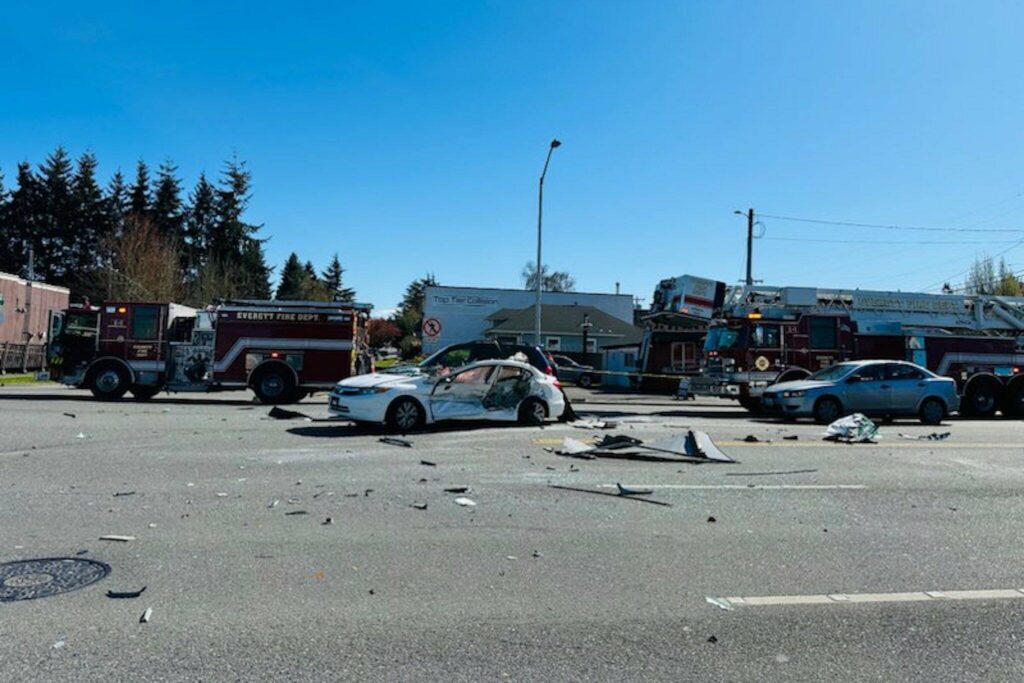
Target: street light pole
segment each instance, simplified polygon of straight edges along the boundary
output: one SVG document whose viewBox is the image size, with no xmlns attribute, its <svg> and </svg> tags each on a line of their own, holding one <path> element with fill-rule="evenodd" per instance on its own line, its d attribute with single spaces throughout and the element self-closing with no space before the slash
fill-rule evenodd
<svg viewBox="0 0 1024 683">
<path fill-rule="evenodd" d="M 752 275 L 752 252 L 754 217 L 754 211 L 751 207 L 746 213 L 747 221 L 747 236 L 746 269 L 746 274 L 745 283 L 748 288 L 752 286 L 754 282 Z M 744 212 L 737 210 L 733 212 L 738 215 L 744 215 Z"/>
<path fill-rule="evenodd" d="M 561 143 L 558 139 L 553 139 L 550 144 L 545 163 L 539 181 L 538 210 L 537 245 L 537 258 L 535 267 L 536 289 L 535 314 L 535 344 L 541 347 L 542 295 L 543 278 L 542 255 L 542 222 L 544 181 L 552 153 Z"/>
</svg>

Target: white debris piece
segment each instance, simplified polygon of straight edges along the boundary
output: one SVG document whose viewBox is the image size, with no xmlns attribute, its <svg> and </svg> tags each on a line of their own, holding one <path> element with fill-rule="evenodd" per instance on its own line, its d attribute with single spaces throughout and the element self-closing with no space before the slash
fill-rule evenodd
<svg viewBox="0 0 1024 683">
<path fill-rule="evenodd" d="M 152 608 L 147 608 L 143 613 L 140 618 L 139 623 L 147 623 L 150 621 L 153 610 Z"/>
<path fill-rule="evenodd" d="M 839 419 L 829 424 L 824 435 L 824 440 L 837 441 L 848 443 L 871 443 L 880 437 L 877 425 L 864 415 L 859 413 L 855 413 Z"/>
<path fill-rule="evenodd" d="M 471 499 L 464 497 L 460 497 L 455 499 L 455 503 L 460 506 L 467 507 L 475 507 L 477 504 Z"/>
<path fill-rule="evenodd" d="M 99 540 L 120 542 L 128 542 L 136 540 L 136 536 L 124 535 L 114 535 L 104 535 L 98 538 Z"/>
</svg>

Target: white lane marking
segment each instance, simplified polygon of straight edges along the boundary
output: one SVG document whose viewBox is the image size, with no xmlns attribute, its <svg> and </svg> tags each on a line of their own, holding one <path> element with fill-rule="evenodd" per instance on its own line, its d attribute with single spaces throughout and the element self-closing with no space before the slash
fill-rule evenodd
<svg viewBox="0 0 1024 683">
<path fill-rule="evenodd" d="M 912 592 L 828 594 L 757 596 L 714 598 L 707 598 L 706 601 L 723 609 L 729 609 L 722 606 L 741 607 L 854 604 L 861 603 L 885 603 L 972 600 L 1000 600 L 1024 598 L 1024 589 L 985 589 L 983 590 L 953 590 Z"/>
<path fill-rule="evenodd" d="M 864 485 L 846 484 L 785 485 L 751 484 L 753 485 L 735 484 L 698 485 L 694 484 L 622 484 L 628 487 L 659 489 L 686 490 L 812 490 L 864 490 L 868 488 Z M 617 484 L 599 484 L 598 488 L 615 488 Z"/>
</svg>

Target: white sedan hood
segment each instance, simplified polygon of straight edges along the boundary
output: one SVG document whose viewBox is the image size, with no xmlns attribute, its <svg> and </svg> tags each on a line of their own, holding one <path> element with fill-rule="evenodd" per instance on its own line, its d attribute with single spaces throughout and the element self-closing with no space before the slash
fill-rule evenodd
<svg viewBox="0 0 1024 683">
<path fill-rule="evenodd" d="M 423 378 L 415 376 L 386 374 L 382 373 L 372 373 L 351 377 L 339 382 L 336 386 L 346 388 L 371 388 L 381 386 L 403 383 L 410 383 Z"/>
</svg>

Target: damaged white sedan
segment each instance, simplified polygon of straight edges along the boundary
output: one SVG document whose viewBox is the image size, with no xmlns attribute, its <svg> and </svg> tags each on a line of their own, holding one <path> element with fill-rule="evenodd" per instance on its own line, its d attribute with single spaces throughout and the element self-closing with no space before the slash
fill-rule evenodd
<svg viewBox="0 0 1024 683">
<path fill-rule="evenodd" d="M 400 375 L 383 373 L 351 377 L 338 383 L 330 394 L 329 409 L 330 416 L 359 422 L 384 423 L 392 430 L 405 432 L 424 425 L 446 420 L 487 420 L 533 424 L 560 417 L 565 409 L 565 402 L 558 380 L 542 373 L 529 364 L 508 360 L 488 360 L 467 365 L 449 373 Z"/>
</svg>

